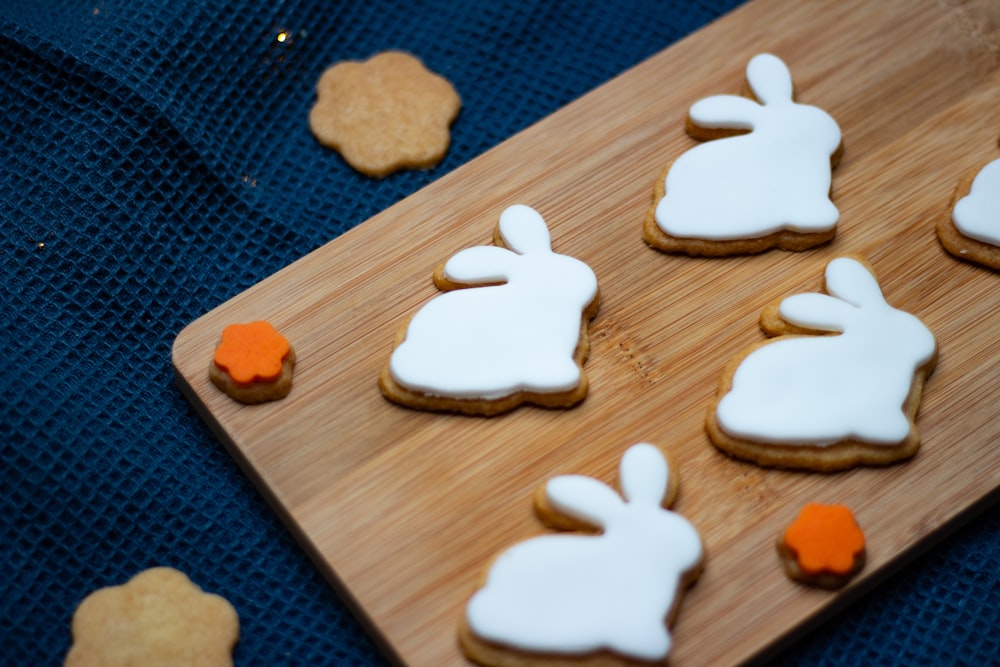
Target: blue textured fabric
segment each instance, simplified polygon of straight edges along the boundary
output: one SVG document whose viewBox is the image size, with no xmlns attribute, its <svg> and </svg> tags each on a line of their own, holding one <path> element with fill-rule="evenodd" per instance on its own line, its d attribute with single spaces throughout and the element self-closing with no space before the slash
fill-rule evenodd
<svg viewBox="0 0 1000 667">
<path fill-rule="evenodd" d="M 173 385 L 171 343 L 184 324 L 732 8 L 741 0 L 506 1 L 382 0 L 361 2 L 194 0 L 0 0 L 0 338 L 5 360 L 0 369 L 0 664 L 59 665 L 70 645 L 69 619 L 80 600 L 96 588 L 122 583 L 143 568 L 170 564 L 231 601 L 240 613 L 242 637 L 234 656 L 237 665 L 383 665 L 374 644 Z M 991 510 L 777 658 L 779 663 L 816 665 L 987 664 L 1000 656 L 1000 518 Z M 378 182 L 356 174 L 333 152 L 320 148 L 305 124 L 319 74 L 335 60 L 364 58 L 387 47 L 408 50 L 455 84 L 464 101 L 446 160 L 433 170 L 401 173 Z"/>
</svg>

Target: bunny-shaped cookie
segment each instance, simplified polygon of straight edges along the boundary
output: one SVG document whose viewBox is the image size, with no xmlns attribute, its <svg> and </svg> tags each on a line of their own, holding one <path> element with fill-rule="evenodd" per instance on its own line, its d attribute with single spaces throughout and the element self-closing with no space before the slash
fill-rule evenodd
<svg viewBox="0 0 1000 667">
<path fill-rule="evenodd" d="M 515 205 L 502 212 L 496 237 L 505 247 L 481 246 L 461 250 L 435 272 L 435 283 L 447 292 L 431 300 L 414 315 L 380 377 L 380 386 L 389 399 L 411 407 L 489 415 L 512 409 L 524 401 L 551 407 L 566 407 L 583 399 L 588 387 L 582 365 L 589 351 L 588 323 L 597 310 L 599 300 L 597 280 L 592 270 L 583 261 L 552 252 L 549 231 L 542 217 L 529 206 Z"/>
<path fill-rule="evenodd" d="M 938 236 L 944 248 L 955 257 L 980 264 L 1000 271 L 1000 159 L 995 159 L 979 169 L 966 175 L 957 185 L 947 214 L 940 217 L 936 226 Z"/>
<path fill-rule="evenodd" d="M 679 157 L 658 182 L 653 204 L 644 223 L 644 237 L 649 244 L 664 251 L 703 255 L 720 255 L 759 252 L 772 247 L 799 251 L 833 239 L 840 213 L 831 200 L 831 167 L 839 160 L 842 133 L 832 117 L 819 108 L 794 102 L 792 78 L 786 65 L 773 54 L 758 54 L 747 65 L 747 82 L 756 99 L 733 95 L 716 95 L 699 100 L 689 110 L 688 131 L 698 139 L 715 139 L 694 147 Z"/>
<path fill-rule="evenodd" d="M 765 465 L 831 470 L 862 464 L 886 464 L 914 455 L 919 447 L 919 436 L 914 423 L 925 381 L 936 361 L 937 348 L 934 335 L 917 317 L 888 305 L 873 274 L 860 260 L 843 256 L 828 263 L 824 277 L 828 294 L 795 294 L 766 309 L 760 322 L 769 335 L 788 334 L 755 346 L 734 360 L 724 372 L 716 403 L 709 412 L 707 428 L 714 443 L 729 454 Z M 839 335 L 800 335 L 839 331 Z"/>
<path fill-rule="evenodd" d="M 627 449 L 620 463 L 620 481 L 625 502 L 608 485 L 581 475 L 556 476 L 547 483 L 540 513 L 551 511 L 604 530 L 602 534 L 551 534 L 528 539 L 503 552 L 491 565 L 483 587 L 470 598 L 460 638 L 467 655 L 484 664 L 496 664 L 496 649 L 525 653 L 579 655 L 608 651 L 637 660 L 664 659 L 672 644 L 667 626 L 676 608 L 680 590 L 698 576 L 704 551 L 698 532 L 686 518 L 665 508 L 676 493 L 675 475 L 658 447 L 642 442 Z"/>
</svg>

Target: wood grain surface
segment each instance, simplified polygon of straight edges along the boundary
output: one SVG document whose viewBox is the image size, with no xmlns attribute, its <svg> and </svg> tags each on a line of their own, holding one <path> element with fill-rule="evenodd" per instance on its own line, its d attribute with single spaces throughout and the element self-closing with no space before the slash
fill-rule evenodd
<svg viewBox="0 0 1000 667">
<path fill-rule="evenodd" d="M 582 473 L 614 484 L 619 457 L 630 444 L 647 440 L 673 452 L 682 484 L 675 508 L 700 528 L 708 553 L 703 575 L 680 604 L 670 665 L 735 664 L 758 658 L 815 624 L 996 496 L 1000 481 L 1000 426 L 995 399 L 1000 392 L 1000 274 L 952 258 L 938 244 L 934 229 L 960 176 L 1000 156 L 1000 6 L 991 0 L 963 2 L 753 0 L 279 272 L 190 324 L 176 338 L 173 359 L 179 385 L 327 575 L 396 657 L 410 666 L 465 665 L 455 639 L 458 620 L 484 566 L 500 549 L 542 531 L 530 512 L 534 487 L 557 473 Z M 728 459 L 710 444 L 704 430 L 705 412 L 726 361 L 762 336 L 756 321 L 764 304 L 782 295 L 819 289 L 827 261 L 848 252 L 863 254 L 875 269 L 888 302 L 921 318 L 937 335 L 941 359 L 926 388 L 918 423 L 924 443 L 916 458 L 903 464 L 826 475 L 765 469 Z M 555 250 L 585 260 L 598 275 L 603 302 L 591 329 L 590 393 L 582 404 L 568 411 L 523 407 L 495 419 L 420 413 L 392 404 L 381 396 L 376 380 L 402 322 L 435 295 L 432 268 L 465 246 L 488 244 L 502 209 L 514 203 L 529 204 L 547 218 Z M 641 224 L 663 166 L 695 144 L 682 130 L 688 106 L 705 95 L 740 91 L 748 58 L 765 51 L 779 55 L 791 69 L 799 100 L 828 110 L 842 127 L 846 152 L 834 175 L 834 199 L 842 212 L 837 238 L 817 250 L 716 259 L 665 255 L 642 243 Z M 849 503 L 869 538 L 869 564 L 848 588 L 835 594 L 794 584 L 783 575 L 773 543 L 777 534 L 807 501 Z M 209 383 L 207 368 L 224 325 L 267 318 L 294 343 L 299 359 L 292 393 L 282 402 L 247 407 L 230 400 Z"/>
</svg>

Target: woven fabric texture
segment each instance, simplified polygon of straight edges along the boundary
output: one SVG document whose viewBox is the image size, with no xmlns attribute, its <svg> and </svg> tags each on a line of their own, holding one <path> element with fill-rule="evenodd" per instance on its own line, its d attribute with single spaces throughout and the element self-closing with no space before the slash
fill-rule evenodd
<svg viewBox="0 0 1000 667">
<path fill-rule="evenodd" d="M 325 2 L 321 0 L 1 0 L 0 13 L 0 341 L 5 354 L 0 379 L 0 664 L 60 665 L 70 643 L 69 619 L 80 600 L 96 588 L 120 584 L 147 566 L 171 565 L 232 602 L 241 616 L 241 638 L 234 655 L 236 665 L 384 665 L 374 644 L 175 387 L 170 360 L 172 342 L 184 325 L 288 264 L 738 5 L 740 0 L 641 0 L 549 2 L 544 0 Z M 782 665 L 984 664 L 1000 656 L 1000 519 L 988 513 L 776 658 Z M 334 152 L 320 148 L 305 124 L 318 76 L 328 65 L 390 48 L 410 51 L 454 84 L 464 101 L 447 156 L 437 168 L 373 180 L 353 172 Z"/>
</svg>

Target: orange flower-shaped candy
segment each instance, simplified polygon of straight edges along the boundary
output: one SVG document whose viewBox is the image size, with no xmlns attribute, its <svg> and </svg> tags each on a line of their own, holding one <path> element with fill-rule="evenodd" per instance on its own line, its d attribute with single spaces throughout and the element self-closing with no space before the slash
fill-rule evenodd
<svg viewBox="0 0 1000 667">
<path fill-rule="evenodd" d="M 322 74 L 317 84 L 317 100 L 309 115 L 310 128 L 321 144 L 337 150 L 352 167 L 369 176 L 381 178 L 401 169 L 431 168 L 442 159 L 450 143 L 450 127 L 461 107 L 461 99 L 449 81 L 426 69 L 420 60 L 409 54 L 396 51 L 385 51 L 363 62 L 347 61 L 335 64 Z"/>
<path fill-rule="evenodd" d="M 295 355 L 289 341 L 267 321 L 256 321 L 246 324 L 231 324 L 223 329 L 221 341 L 215 351 L 210 369 L 210 377 L 217 386 L 232 397 L 244 403 L 259 403 L 282 398 L 290 392 Z"/>
<path fill-rule="evenodd" d="M 247 324 L 231 324 L 223 330 L 221 343 L 215 351 L 214 360 L 215 364 L 227 372 L 235 382 L 242 384 L 250 384 L 256 381 L 273 381 L 280 375 L 283 361 L 289 353 L 290 346 L 286 338 L 276 331 L 272 325 L 265 321 L 257 321 Z"/>
<path fill-rule="evenodd" d="M 786 560 L 786 569 L 789 575 L 800 581 L 830 587 L 841 586 L 862 568 L 865 556 L 865 538 L 850 509 L 842 505 L 829 505 L 809 503 L 801 511 L 797 518 L 784 532 L 778 546 L 779 551 Z"/>
</svg>

